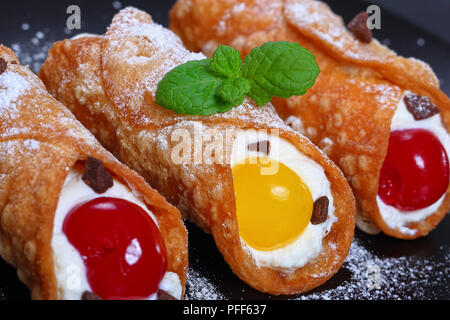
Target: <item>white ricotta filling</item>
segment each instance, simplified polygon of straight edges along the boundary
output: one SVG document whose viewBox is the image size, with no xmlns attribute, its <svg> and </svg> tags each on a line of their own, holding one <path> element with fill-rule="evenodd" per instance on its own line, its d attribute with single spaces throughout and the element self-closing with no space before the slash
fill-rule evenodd
<svg viewBox="0 0 450 320">
<path fill-rule="evenodd" d="M 83 202 L 100 197 L 104 197 L 121 198 L 136 204 L 146 211 L 156 224 L 158 225 L 156 218 L 140 199 L 141 196 L 114 178 L 114 185 L 104 193 L 100 194 L 95 193 L 90 187 L 86 185 L 82 179 L 82 174 L 79 170 L 72 169 L 69 173 L 66 179 L 61 192 L 56 211 L 54 220 L 53 233 L 51 243 L 53 254 L 59 299 L 72 300 L 79 300 L 84 291 L 92 291 L 87 279 L 85 265 L 79 252 L 68 240 L 62 229 L 65 217 L 73 207 Z M 166 272 L 159 286 L 163 290 L 180 300 L 182 291 L 181 283 L 177 274 L 172 272 Z M 156 299 L 156 292 L 146 299 Z"/>
<path fill-rule="evenodd" d="M 295 172 L 308 187 L 314 201 L 320 197 L 327 196 L 329 200 L 328 215 L 328 219 L 321 224 L 315 225 L 309 223 L 303 233 L 293 242 L 282 248 L 270 251 L 262 251 L 254 249 L 250 246 L 241 238 L 242 245 L 254 258 L 257 264 L 286 272 L 292 271 L 303 266 L 318 255 L 322 249 L 322 239 L 331 229 L 332 225 L 337 219 L 334 214 L 334 207 L 330 184 L 326 176 L 323 168 L 317 163 L 299 151 L 296 147 L 286 140 L 274 134 L 267 134 L 264 130 L 260 131 L 252 130 L 243 130 L 238 133 L 233 145 L 233 150 L 230 163 L 231 167 L 244 162 L 246 158 L 262 155 L 256 151 L 248 151 L 248 145 L 260 141 L 270 141 L 270 152 L 267 156 L 282 163 Z"/>
<path fill-rule="evenodd" d="M 408 94 L 414 94 L 406 90 L 399 102 L 399 103 L 391 123 L 391 132 L 396 130 L 413 129 L 419 128 L 427 130 L 433 133 L 439 140 L 443 146 L 447 154 L 450 155 L 450 138 L 445 128 L 442 123 L 440 113 L 426 119 L 420 120 L 415 120 L 412 114 L 407 109 L 403 97 Z M 393 229 L 396 229 L 405 234 L 413 235 L 418 231 L 407 227 L 408 223 L 421 221 L 435 212 L 442 203 L 445 197 L 445 193 L 440 199 L 433 204 L 425 208 L 413 211 L 403 211 L 398 209 L 383 202 L 381 198 L 377 195 L 377 202 L 381 216 L 388 226 Z"/>
</svg>

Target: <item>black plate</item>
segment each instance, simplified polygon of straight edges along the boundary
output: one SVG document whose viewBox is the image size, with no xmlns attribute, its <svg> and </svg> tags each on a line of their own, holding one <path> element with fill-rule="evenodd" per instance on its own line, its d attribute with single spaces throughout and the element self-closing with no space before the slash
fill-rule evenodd
<svg viewBox="0 0 450 320">
<path fill-rule="evenodd" d="M 450 299 L 450 218 L 447 217 L 429 236 L 413 241 L 403 241 L 383 236 L 370 236 L 357 232 L 349 255 L 343 267 L 332 279 L 322 286 L 305 295 L 282 297 L 277 297 L 261 293 L 249 287 L 235 276 L 216 249 L 212 238 L 189 223 L 190 269 L 186 295 L 187 299 L 403 299 Z M 82 32 L 103 33 L 117 10 L 127 5 L 133 5 L 150 13 L 155 21 L 167 26 L 168 20 L 168 12 L 174 1 L 107 1 L 63 0 L 19 1 L 4 2 L 0 11 L 0 42 L 14 49 L 23 64 L 29 64 L 33 71 L 37 72 L 53 42 L 74 35 L 65 28 L 67 16 L 66 10 L 69 5 L 76 4 L 81 8 Z M 414 56 L 430 63 L 440 79 L 442 89 L 450 95 L 450 64 L 448 58 L 450 44 L 438 37 L 439 29 L 433 34 L 390 12 L 382 6 L 382 29 L 375 32 L 376 37 L 403 56 Z M 0 299 L 20 300 L 29 299 L 29 291 L 17 278 L 15 270 L 0 260 Z M 364 1 L 347 1 L 328 1 L 333 9 L 348 21 L 357 13 L 367 7 L 368 3 Z M 427 4 L 420 1 L 409 1 L 411 10 L 403 10 L 402 15 L 411 11 L 418 3 L 428 6 L 426 11 L 430 11 L 429 5 L 436 6 L 431 11 L 439 12 L 447 2 L 442 0 Z M 427 19 L 435 19 L 434 15 L 421 17 L 420 25 L 425 26 Z M 433 31 L 432 24 L 425 29 Z M 374 1 L 380 4 L 386 1 Z"/>
</svg>

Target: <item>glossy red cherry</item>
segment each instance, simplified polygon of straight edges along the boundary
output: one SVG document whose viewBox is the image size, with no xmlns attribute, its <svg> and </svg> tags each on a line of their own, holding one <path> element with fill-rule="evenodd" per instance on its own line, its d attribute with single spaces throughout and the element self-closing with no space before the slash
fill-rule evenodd
<svg viewBox="0 0 450 320">
<path fill-rule="evenodd" d="M 67 214 L 63 226 L 63 230 L 69 241 L 80 253 L 84 261 L 87 271 L 87 279 L 94 293 L 105 299 L 143 299 L 155 293 L 167 267 L 166 251 L 159 230 L 152 218 L 138 205 L 122 199 L 102 197 L 81 204 L 75 207 Z"/>
<path fill-rule="evenodd" d="M 398 130 L 391 132 L 387 154 L 380 173 L 378 194 L 383 201 L 387 204 L 395 207 L 403 211 L 411 211 L 424 208 L 429 206 L 436 202 L 446 191 L 449 183 L 449 163 L 447 153 L 437 137 L 427 130 L 421 129 L 408 129 L 406 130 Z"/>
</svg>

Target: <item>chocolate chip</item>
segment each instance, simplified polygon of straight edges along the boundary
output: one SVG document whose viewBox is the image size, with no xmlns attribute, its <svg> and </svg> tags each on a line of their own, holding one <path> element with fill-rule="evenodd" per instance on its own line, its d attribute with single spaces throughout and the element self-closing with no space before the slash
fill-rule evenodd
<svg viewBox="0 0 450 320">
<path fill-rule="evenodd" d="M 270 152 L 270 141 L 266 141 L 268 140 L 264 141 L 259 141 L 248 145 L 248 150 L 251 151 L 261 152 L 266 154 L 267 156 Z"/>
<path fill-rule="evenodd" d="M 328 212 L 329 200 L 326 196 L 322 196 L 315 201 L 313 205 L 313 211 L 311 219 L 311 223 L 314 225 L 320 224 L 326 221 L 327 220 Z"/>
<path fill-rule="evenodd" d="M 439 113 L 439 111 L 435 104 L 433 104 L 429 98 L 413 94 L 408 94 L 404 96 L 404 101 L 407 109 L 413 116 L 415 120 L 422 120 L 430 117 L 434 115 Z"/>
<path fill-rule="evenodd" d="M 81 300 L 104 300 L 101 297 L 89 291 L 84 291 L 82 295 Z"/>
<path fill-rule="evenodd" d="M 98 159 L 89 156 L 86 162 L 85 172 L 82 178 L 85 183 L 89 186 L 97 193 L 103 193 L 111 187 L 113 186 L 113 178 L 104 166 L 104 164 Z"/>
<path fill-rule="evenodd" d="M 372 38 L 372 32 L 367 26 L 368 15 L 367 12 L 362 12 L 358 14 L 347 24 L 348 29 L 349 29 L 353 32 L 354 36 L 360 40 L 360 41 L 368 43 L 371 42 Z"/>
<path fill-rule="evenodd" d="M 178 300 L 167 292 L 163 290 L 159 289 L 157 293 L 158 296 L 158 300 Z"/>
<path fill-rule="evenodd" d="M 1 74 L 6 71 L 7 67 L 7 62 L 2 58 L 0 58 L 0 74 Z"/>
<path fill-rule="evenodd" d="M 12 64 L 17 64 L 17 61 L 13 61 L 15 60 L 9 62 Z"/>
</svg>

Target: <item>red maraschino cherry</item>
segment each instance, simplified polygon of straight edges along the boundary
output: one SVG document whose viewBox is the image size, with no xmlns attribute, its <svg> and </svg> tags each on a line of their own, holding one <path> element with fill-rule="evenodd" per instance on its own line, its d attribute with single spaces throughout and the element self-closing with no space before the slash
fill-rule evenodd
<svg viewBox="0 0 450 320">
<path fill-rule="evenodd" d="M 69 241 L 80 253 L 84 261 L 87 271 L 87 279 L 94 293 L 105 299 L 143 299 L 156 292 L 167 267 L 167 260 L 165 248 L 159 230 L 152 218 L 140 206 L 125 200 L 116 198 L 100 197 L 76 206 L 69 212 L 64 221 L 63 230 Z"/>
<path fill-rule="evenodd" d="M 429 206 L 436 202 L 446 191 L 449 183 L 449 163 L 447 153 L 437 137 L 429 131 L 422 129 L 407 129 L 405 130 L 398 130 L 391 132 L 387 154 L 380 173 L 378 194 L 385 203 L 403 211 L 411 211 L 421 209 Z"/>
</svg>

